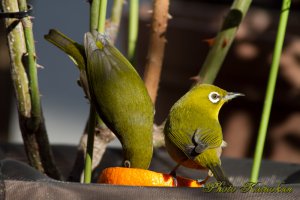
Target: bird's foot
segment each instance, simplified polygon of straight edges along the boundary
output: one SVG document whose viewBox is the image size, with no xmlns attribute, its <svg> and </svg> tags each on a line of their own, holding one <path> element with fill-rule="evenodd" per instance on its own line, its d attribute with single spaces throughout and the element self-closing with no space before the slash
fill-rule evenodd
<svg viewBox="0 0 300 200">
<path fill-rule="evenodd" d="M 123 167 L 130 168 L 131 166 L 131 164 L 129 160 L 125 160 L 123 165 L 125 166 Z"/>
<path fill-rule="evenodd" d="M 177 187 L 178 186 L 177 175 L 175 170 L 172 170 L 170 173 L 171 177 L 172 175 L 173 183 L 174 187 Z"/>
<path fill-rule="evenodd" d="M 208 177 L 213 177 L 214 176 L 211 170 L 208 170 Z"/>
<path fill-rule="evenodd" d="M 197 179 L 197 182 L 202 185 L 203 185 L 208 181 L 211 176 L 208 175 L 205 179 Z"/>
</svg>

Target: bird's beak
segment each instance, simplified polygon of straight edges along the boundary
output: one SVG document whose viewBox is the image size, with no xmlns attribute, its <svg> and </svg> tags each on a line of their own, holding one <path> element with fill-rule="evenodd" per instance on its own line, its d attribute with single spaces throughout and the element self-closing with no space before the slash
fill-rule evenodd
<svg viewBox="0 0 300 200">
<path fill-rule="evenodd" d="M 244 94 L 240 93 L 229 92 L 222 98 L 226 101 L 227 101 L 235 98 L 241 96 L 246 96 Z"/>
</svg>

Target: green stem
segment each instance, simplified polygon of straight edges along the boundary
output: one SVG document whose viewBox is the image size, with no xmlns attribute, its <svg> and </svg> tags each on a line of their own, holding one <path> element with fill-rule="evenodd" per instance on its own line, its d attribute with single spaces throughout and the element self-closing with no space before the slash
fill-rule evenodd
<svg viewBox="0 0 300 200">
<path fill-rule="evenodd" d="M 84 170 L 84 177 L 86 177 L 84 181 L 87 183 L 90 182 L 91 178 L 93 163 L 99 163 L 101 159 L 103 154 L 100 153 L 105 151 L 99 151 L 99 149 L 105 149 L 107 144 L 115 137 L 110 131 L 109 134 L 101 132 L 99 136 L 92 135 L 92 129 L 86 128 L 84 133 L 88 133 L 88 138 L 86 154 L 86 158 Z M 111 41 L 113 44 L 116 38 L 119 28 L 120 21 L 122 14 L 123 0 L 114 0 L 114 5 L 113 3 L 111 18 L 110 22 L 106 28 L 106 32 L 110 35 Z M 82 162 L 81 151 L 78 151 L 76 160 L 72 171 L 70 175 L 70 180 L 78 180 L 79 178 L 77 174 L 82 171 Z M 102 141 L 102 145 L 94 148 L 98 149 L 98 154 L 94 156 L 93 155 L 93 144 L 92 140 L 97 140 L 99 145 L 99 140 Z M 105 126 L 104 124 L 98 115 L 94 114 L 95 110 L 91 108 L 90 115 L 96 115 L 96 121 L 98 126 L 101 127 Z M 90 127 L 90 120 L 88 120 L 86 127 Z M 86 84 L 87 86 L 87 81 L 88 80 L 84 79 Z M 97 8 L 98 12 L 100 10 Z M 88 88 L 85 90 L 88 91 Z"/>
<path fill-rule="evenodd" d="M 31 109 L 31 101 L 29 93 L 28 81 L 24 65 L 23 66 L 22 59 L 23 56 L 26 52 L 26 48 L 24 40 L 24 35 L 21 23 L 16 19 L 8 18 L 4 20 L 7 29 L 10 27 L 15 27 L 9 32 L 7 31 L 8 44 L 11 62 L 11 67 L 12 78 L 14 85 L 17 100 L 18 110 L 19 114 L 25 117 L 29 117 Z M 3 12 L 19 12 L 17 1 L 7 0 L 2 1 Z"/>
<path fill-rule="evenodd" d="M 124 4 L 124 0 L 114 0 L 114 2 L 112 8 L 110 22 L 106 28 L 106 33 L 107 31 L 111 39 L 113 45 L 117 37 L 119 29 L 120 22 L 121 20 L 123 4 Z"/>
<path fill-rule="evenodd" d="M 217 75 L 226 56 L 235 36 L 239 25 L 242 21 L 251 3 L 251 0 L 235 0 L 232 5 L 230 11 L 226 17 L 223 23 L 221 31 L 217 35 L 214 41 L 214 43 L 210 50 L 198 75 L 201 81 L 199 82 L 212 84 L 214 81 Z"/>
<path fill-rule="evenodd" d="M 26 17 L 21 20 L 23 25 L 23 29 L 25 37 L 25 41 L 27 52 L 27 62 L 25 65 L 28 69 L 28 75 L 30 92 L 31 102 L 31 115 L 26 124 L 27 134 L 33 134 L 36 139 L 41 160 L 45 173 L 49 175 L 50 177 L 62 180 L 62 176 L 59 171 L 55 163 L 49 141 L 46 129 L 43 115 L 41 107 L 40 93 L 39 92 L 37 71 L 37 67 L 35 55 L 36 55 L 35 48 L 34 38 L 32 29 L 32 25 L 30 17 Z M 27 4 L 26 0 L 18 0 L 18 4 L 20 11 L 27 11 Z"/>
<path fill-rule="evenodd" d="M 62 178 L 54 163 L 45 127 L 41 110 L 38 92 L 36 71 L 34 71 L 36 66 L 34 55 L 35 55 L 33 35 L 32 32 L 30 19 L 28 17 L 22 20 L 24 27 L 24 31 L 21 22 L 17 19 L 5 19 L 6 28 L 11 30 L 7 31 L 8 43 L 11 60 L 11 65 L 12 79 L 14 84 L 18 107 L 19 121 L 21 131 L 25 149 L 29 164 L 38 170 L 47 174 L 53 178 L 60 179 Z M 19 6 L 17 1 L 18 0 L 8 0 L 2 1 L 3 11 L 6 12 L 18 12 L 20 7 L 21 11 L 27 10 L 26 1 L 19 1 Z M 29 68 L 29 74 L 27 74 L 25 68 Z M 24 32 L 27 38 L 25 42 Z M 23 62 L 21 61 L 25 58 Z M 26 48 L 27 45 L 28 51 Z"/>
<path fill-rule="evenodd" d="M 129 9 L 129 27 L 128 32 L 128 58 L 131 62 L 134 58 L 136 45 L 138 35 L 138 31 L 139 13 L 139 0 L 130 0 Z"/>
<path fill-rule="evenodd" d="M 100 0 L 91 0 L 90 11 L 90 32 L 94 31 L 92 30 L 97 30 L 98 25 L 99 15 Z"/>
<path fill-rule="evenodd" d="M 93 152 L 94 140 L 94 136 L 96 121 L 96 112 L 94 106 L 91 105 L 90 108 L 90 114 L 89 118 L 88 125 L 87 150 L 85 159 L 84 176 L 84 183 L 90 183 L 91 181 L 92 168 Z"/>
<path fill-rule="evenodd" d="M 33 120 L 32 121 L 31 125 L 33 130 L 37 129 L 41 120 L 41 112 L 40 97 L 39 92 L 36 62 L 35 55 L 35 47 L 33 34 L 32 29 L 32 25 L 31 21 L 29 17 L 26 17 L 22 19 L 23 29 L 24 29 L 25 41 L 27 52 L 27 66 L 29 70 L 29 74 L 28 74 L 30 91 L 32 108 L 31 109 L 31 116 Z M 19 7 L 20 11 L 26 11 L 27 7 L 26 0 L 18 0 Z"/>
<path fill-rule="evenodd" d="M 276 83 L 277 76 L 279 67 L 280 58 L 284 41 L 289 12 L 291 0 L 283 0 L 282 5 L 279 24 L 278 29 L 273 56 L 267 89 L 261 120 L 258 136 L 255 152 L 253 165 L 252 167 L 252 171 L 250 179 L 251 182 L 257 182 L 258 179 L 260 166 L 263 153 L 264 146 L 267 130 L 272 104 Z"/>
<path fill-rule="evenodd" d="M 88 126 L 87 149 L 85 162 L 84 173 L 84 183 L 89 183 L 91 182 L 92 168 L 93 157 L 94 139 L 96 120 L 98 121 L 102 120 L 98 117 L 97 116 L 96 111 L 93 105 L 92 106 L 92 101 L 90 100 L 91 105 L 90 108 L 90 116 L 88 122 Z M 107 6 L 107 0 L 102 0 L 100 1 L 99 10 L 98 27 L 98 32 L 103 33 L 105 32 L 106 10 Z M 97 16 L 96 15 L 92 15 L 91 20 L 96 20 L 93 18 Z"/>
<path fill-rule="evenodd" d="M 25 152 L 26 152 L 29 164 L 41 172 L 44 172 L 40 156 L 38 151 L 38 147 L 36 139 L 34 135 L 27 132 L 27 126 L 26 128 L 27 121 L 30 117 L 31 113 L 31 101 L 30 97 L 28 84 L 28 80 L 24 65 L 22 61 L 23 54 L 26 54 L 26 49 L 24 35 L 22 25 L 19 20 L 10 18 L 6 18 L 5 21 L 6 30 L 10 27 L 14 27 L 11 31 L 7 31 L 7 38 L 11 63 L 11 75 L 14 86 L 19 118 L 19 123 L 21 131 L 24 144 Z M 19 12 L 17 0 L 3 0 L 2 3 L 3 12 Z"/>
<path fill-rule="evenodd" d="M 106 16 L 107 4 L 107 0 L 101 0 L 99 9 L 99 13 L 98 28 L 98 32 L 101 33 L 105 33 L 105 28 Z"/>
<path fill-rule="evenodd" d="M 114 0 L 114 1 L 111 12 L 111 22 L 113 22 L 115 24 L 120 24 L 122 14 L 122 10 L 124 2 L 124 0 Z"/>
</svg>

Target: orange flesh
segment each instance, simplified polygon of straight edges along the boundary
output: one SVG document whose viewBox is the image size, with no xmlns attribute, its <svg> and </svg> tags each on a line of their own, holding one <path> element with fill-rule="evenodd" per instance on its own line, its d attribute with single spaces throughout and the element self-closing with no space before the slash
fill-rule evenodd
<svg viewBox="0 0 300 200">
<path fill-rule="evenodd" d="M 133 168 L 115 167 L 111 167 L 103 170 L 98 180 L 98 183 L 112 184 L 119 185 L 142 186 L 155 186 L 174 187 L 175 183 L 174 179 L 171 175 L 152 171 L 148 170 Z M 195 180 L 177 176 L 177 187 L 202 187 L 204 183 L 199 183 Z"/>
</svg>

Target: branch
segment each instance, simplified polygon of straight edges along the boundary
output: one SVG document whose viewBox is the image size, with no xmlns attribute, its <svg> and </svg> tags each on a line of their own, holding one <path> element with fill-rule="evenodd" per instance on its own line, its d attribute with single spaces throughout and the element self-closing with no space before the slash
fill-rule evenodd
<svg viewBox="0 0 300 200">
<path fill-rule="evenodd" d="M 31 102 L 31 116 L 27 124 L 29 131 L 31 130 L 34 134 L 36 138 L 38 144 L 38 148 L 43 166 L 46 174 L 53 178 L 61 180 L 62 176 L 59 171 L 56 165 L 54 160 L 52 151 L 50 146 L 46 129 L 43 115 L 40 102 L 40 96 L 38 84 L 36 57 L 34 39 L 30 17 L 26 17 L 22 19 L 23 29 L 25 35 L 25 39 L 27 52 L 27 58 L 28 62 L 27 63 L 29 83 Z M 27 11 L 27 5 L 26 0 L 18 0 L 19 7 L 20 11 Z"/>
<path fill-rule="evenodd" d="M 251 3 L 251 0 L 235 0 L 233 3 L 231 8 L 224 21 L 221 29 L 219 33 L 218 33 L 210 50 L 198 75 L 200 83 L 207 83 L 212 84 L 214 81 L 228 52 L 229 49 L 235 37 L 238 27 L 246 14 Z"/>
<path fill-rule="evenodd" d="M 154 7 L 152 21 L 150 41 L 147 58 L 147 62 L 145 67 L 144 78 L 145 84 L 153 103 L 155 103 L 157 95 L 158 88 L 160 77 L 163 59 L 164 55 L 165 43 L 166 43 L 165 34 L 167 28 L 168 16 L 169 0 L 162 1 L 158 0 L 154 0 Z"/>
<path fill-rule="evenodd" d="M 7 18 L 5 19 L 5 23 L 7 31 L 8 44 L 11 62 L 11 67 L 12 79 L 14 87 L 17 100 L 20 127 L 28 160 L 30 165 L 34 167 L 39 171 L 44 172 L 41 162 L 40 156 L 38 152 L 38 146 L 35 137 L 32 135 L 26 134 L 26 122 L 29 117 L 30 119 L 31 105 L 31 101 L 29 93 L 28 82 L 25 69 L 22 62 L 22 57 L 26 52 L 25 41 L 21 23 L 19 23 L 19 20 Z M 17 1 L 6 0 L 2 2 L 3 12 L 18 12 L 18 6 Z"/>
<path fill-rule="evenodd" d="M 45 173 L 54 178 L 60 179 L 61 177 L 54 163 L 48 140 L 46 133 L 43 117 L 41 111 L 38 88 L 37 81 L 34 44 L 32 30 L 32 25 L 29 16 L 21 20 L 25 30 L 18 19 L 5 19 L 5 22 L 7 30 L 8 43 L 11 61 L 11 69 L 13 82 L 17 99 L 19 119 L 20 127 L 29 164 L 36 168 L 38 170 Z M 12 1 L 6 0 L 2 2 L 3 12 L 18 12 L 20 6 L 20 10 L 23 11 L 27 9 L 26 1 L 19 1 L 19 6 L 17 1 Z M 29 74 L 29 85 L 28 83 L 28 79 L 25 68 L 28 68 Z M 24 31 L 26 38 L 25 42 Z"/>
<path fill-rule="evenodd" d="M 158 148 L 165 147 L 165 142 L 163 130 L 164 130 L 165 122 L 165 121 L 160 125 L 158 125 L 154 124 L 153 127 L 153 146 L 154 148 Z"/>
</svg>

